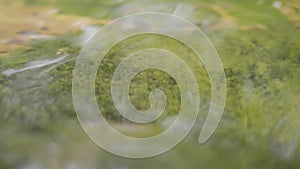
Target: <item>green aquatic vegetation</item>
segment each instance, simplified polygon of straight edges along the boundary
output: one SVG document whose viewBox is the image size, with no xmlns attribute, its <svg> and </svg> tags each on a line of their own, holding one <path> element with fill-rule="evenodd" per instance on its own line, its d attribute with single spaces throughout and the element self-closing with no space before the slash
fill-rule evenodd
<svg viewBox="0 0 300 169">
<path fill-rule="evenodd" d="M 299 137 L 296 130 L 288 124 L 294 121 L 299 121 L 299 116 L 295 115 L 299 112 L 299 106 L 292 100 L 299 100 L 299 86 L 295 84 L 299 82 L 299 62 L 295 61 L 294 49 L 298 45 L 295 39 L 294 35 L 298 34 L 300 30 L 286 27 L 272 31 L 262 30 L 256 30 L 244 32 L 236 32 L 226 37 L 226 42 L 219 47 L 219 51 L 223 61 L 226 73 L 227 81 L 227 95 L 226 114 L 223 120 L 225 122 L 227 118 L 232 119 L 235 125 L 240 126 L 245 136 L 238 136 L 239 139 L 252 137 L 256 139 L 246 143 L 249 146 L 253 141 L 259 144 L 265 142 L 271 142 L 272 151 L 279 151 L 281 155 L 275 154 L 282 158 L 286 156 L 291 159 L 290 155 L 283 155 L 288 152 L 289 146 L 299 145 L 299 140 L 295 141 L 294 139 Z M 280 125 L 286 117 L 293 116 L 294 120 L 290 119 L 284 122 L 284 125 Z M 297 148 L 293 148 L 293 159 L 297 157 Z M 277 129 L 279 125 L 286 129 L 283 131 Z M 280 141 L 282 136 L 287 136 L 285 141 Z M 219 132 L 223 132 L 222 128 Z M 289 161 L 295 165 L 296 163 Z M 272 146 L 275 144 L 275 148 Z"/>
<path fill-rule="evenodd" d="M 24 80 L 40 81 L 46 79 L 49 86 L 45 94 L 51 96 L 56 97 L 56 99 L 61 101 L 59 96 L 64 95 L 69 96 L 62 99 L 69 106 L 64 106 L 58 101 L 55 102 L 47 114 L 47 116 L 58 116 L 52 113 L 58 111 L 63 115 L 68 115 L 74 116 L 71 100 L 72 74 L 77 56 L 80 48 L 75 46 L 73 42 L 76 34 L 64 36 L 54 40 L 32 43 L 30 49 L 21 49 L 12 54 L 12 56 L 6 58 L 2 58 L 2 62 L 3 66 L 1 72 L 10 69 L 16 69 L 23 68 L 29 62 L 35 60 L 40 60 L 58 57 L 63 55 L 67 55 L 67 62 L 59 63 L 53 66 L 47 66 L 44 68 L 20 72 L 20 75 L 15 75 L 7 77 L 1 74 L 3 80 L 6 81 L 5 86 L 11 88 L 17 87 L 13 90 L 19 90 L 22 92 L 30 88 L 19 88 L 19 86 L 10 86 L 9 78 L 13 80 L 16 76 L 23 76 Z M 173 39 L 163 41 L 164 37 L 155 35 L 147 35 L 143 36 L 138 36 L 125 41 L 115 47 L 108 53 L 99 67 L 95 83 L 96 87 L 96 97 L 103 114 L 109 119 L 114 120 L 121 120 L 121 116 L 115 108 L 110 93 L 111 79 L 114 71 L 121 60 L 125 58 L 128 54 L 133 52 L 134 47 L 141 49 L 149 47 L 162 47 L 166 49 L 172 50 L 176 49 L 177 54 L 184 57 L 194 70 L 199 81 L 201 81 L 199 88 L 203 98 L 209 97 L 209 80 L 205 70 L 201 63 L 191 52 L 187 47 L 179 47 L 183 45 Z M 149 107 L 148 94 L 154 89 L 158 87 L 164 91 L 168 99 L 167 107 L 164 114 L 167 115 L 177 115 L 180 105 L 180 91 L 174 79 L 165 73 L 157 70 L 148 70 L 139 74 L 132 82 L 130 89 L 130 98 L 134 106 L 141 110 L 145 110 Z M 18 106 L 16 106 L 16 112 L 18 112 Z M 47 72 L 39 75 L 40 72 Z M 133 45 L 131 48 L 129 44 Z M 67 108 L 62 109 L 63 106 Z"/>
<path fill-rule="evenodd" d="M 286 34 L 279 29 L 272 31 L 263 30 L 239 31 L 227 35 L 223 38 L 224 43 L 217 47 L 224 65 L 227 81 L 227 102 L 225 111 L 243 125 L 245 130 L 249 129 L 261 135 L 268 135 L 283 115 L 293 113 L 289 111 L 292 106 L 288 99 L 293 99 L 296 91 L 300 91 L 296 84 L 299 82 L 299 54 L 295 47 L 300 44 L 297 36 L 291 36 L 287 30 Z M 98 102 L 103 114 L 109 119 L 118 121 L 122 118 L 113 105 L 112 99 L 110 95 L 110 82 L 114 71 L 119 63 L 129 54 L 138 49 L 153 47 L 160 47 L 172 51 L 183 58 L 191 68 L 196 76 L 199 83 L 199 89 L 204 107 L 209 104 L 210 94 L 210 89 L 209 79 L 204 67 L 190 49 L 175 40 L 155 35 L 144 35 L 130 38 L 114 47 L 106 56 L 100 65 L 95 83 L 96 85 L 96 95 Z M 1 70 L 12 68 L 20 68 L 30 61 L 37 59 L 49 58 L 49 56 L 56 56 L 64 53 L 71 55 L 72 60 L 56 67 L 52 68 L 49 73 L 51 93 L 48 94 L 55 96 L 64 93 L 71 97 L 72 73 L 76 58 L 79 53 L 80 48 L 75 46 L 73 42 L 78 33 L 75 34 L 63 36 L 55 40 L 51 40 L 42 42 L 33 42 L 29 49 L 20 49 L 15 52 L 9 57 L 1 59 Z M 166 115 L 176 115 L 180 105 L 180 91 L 174 80 L 168 75 L 162 72 L 155 70 L 149 70 L 139 74 L 132 82 L 130 89 L 130 98 L 134 106 L 141 110 L 146 110 L 149 106 L 148 95 L 153 88 L 160 87 L 166 93 L 168 100 Z M 10 77 L 5 77 L 1 74 L 3 83 L 9 82 Z M 72 107 L 71 101 L 68 101 L 69 105 L 68 111 L 62 113 L 70 112 L 74 118 L 74 114 L 69 107 Z M 299 34 L 299 31 L 294 31 L 293 34 Z M 287 25 L 285 30 L 291 29 Z M 280 37 L 277 36 L 281 33 Z"/>
<path fill-rule="evenodd" d="M 203 98 L 207 98 L 209 91 L 209 80 L 205 70 L 201 63 L 192 51 L 178 41 L 161 36 L 149 34 L 150 35 L 143 35 L 134 37 L 127 39 L 116 46 L 108 53 L 99 67 L 98 74 L 96 80 L 96 93 L 98 102 L 104 113 L 113 118 L 120 118 L 120 115 L 114 107 L 110 92 L 111 79 L 116 68 L 124 58 L 135 51 L 147 48 L 153 48 L 158 47 L 172 51 L 182 57 L 190 66 L 195 72 L 196 78 L 201 82 L 199 86 Z M 149 106 L 148 96 L 151 91 L 156 88 L 162 89 L 165 93 L 168 99 L 166 107 L 165 114 L 170 115 L 174 115 L 178 113 L 180 105 L 180 92 L 175 80 L 169 75 L 160 71 L 159 70 L 151 70 L 146 70 L 137 75 L 132 81 L 129 92 L 130 98 L 134 106 L 141 110 L 146 110 Z"/>
</svg>

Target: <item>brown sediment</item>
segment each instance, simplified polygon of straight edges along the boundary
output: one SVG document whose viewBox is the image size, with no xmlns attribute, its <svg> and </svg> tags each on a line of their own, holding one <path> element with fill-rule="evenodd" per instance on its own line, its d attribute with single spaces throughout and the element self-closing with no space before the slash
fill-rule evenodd
<svg viewBox="0 0 300 169">
<path fill-rule="evenodd" d="M 27 6 L 23 0 L 13 0 L 15 1 L 2 0 L 0 3 L 0 56 L 13 50 L 21 46 L 24 46 L 24 43 L 30 40 L 39 39 L 47 39 L 55 37 L 55 35 L 63 34 L 71 31 L 75 31 L 80 29 L 88 25 L 94 24 L 98 24 L 102 25 L 108 23 L 108 20 L 98 20 L 71 15 L 58 14 L 58 10 L 56 8 L 35 6 Z"/>
<path fill-rule="evenodd" d="M 233 17 L 231 16 L 224 10 L 218 6 L 214 5 L 202 4 L 201 5 L 197 7 L 202 8 L 204 8 L 210 10 L 214 13 L 219 16 L 218 22 L 212 25 L 211 24 L 211 28 L 215 30 L 220 29 L 232 29 L 236 27 L 235 21 Z"/>
<path fill-rule="evenodd" d="M 222 4 L 216 5 L 201 4 L 200 8 L 204 8 L 210 10 L 214 13 L 219 16 L 219 18 L 217 22 L 215 24 L 211 25 L 211 29 L 215 30 L 226 29 L 237 29 L 243 31 L 247 31 L 253 29 L 267 29 L 266 26 L 261 24 L 255 23 L 247 25 L 241 25 L 237 24 L 236 19 L 232 16 L 226 11 L 226 8 L 222 8 Z"/>
<path fill-rule="evenodd" d="M 287 15 L 289 20 L 293 23 L 295 27 L 300 27 L 300 13 L 299 15 L 300 7 L 300 1 L 297 2 L 299 3 L 293 2 L 286 2 L 278 8 L 283 14 Z"/>
</svg>

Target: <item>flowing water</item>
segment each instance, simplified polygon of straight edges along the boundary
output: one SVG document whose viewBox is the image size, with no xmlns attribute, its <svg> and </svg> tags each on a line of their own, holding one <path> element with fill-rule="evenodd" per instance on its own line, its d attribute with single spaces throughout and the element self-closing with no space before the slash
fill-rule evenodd
<svg viewBox="0 0 300 169">
<path fill-rule="evenodd" d="M 21 26 L 14 31 L 15 22 L 5 22 L 0 17 L 0 21 L 12 27 L 10 31 L 0 28 L 5 33 L 10 35 L 1 36 L 1 53 L 0 58 L 0 168 L 33 169 L 47 168 L 54 169 L 99 168 L 103 169 L 172 168 L 176 169 L 219 168 L 299 168 L 300 148 L 300 103 L 300 51 L 300 10 L 299 1 L 269 1 L 265 0 L 240 2 L 232 0 L 222 2 L 205 0 L 201 1 L 194 0 L 181 2 L 157 1 L 126 1 L 114 0 L 109 2 L 69 0 L 63 1 L 44 1 L 26 0 L 8 7 L 19 10 L 40 12 L 48 11 L 45 21 L 40 30 L 33 26 Z M 172 78 L 161 72 L 152 70 L 141 74 L 133 83 L 130 90 L 132 103 L 138 108 L 146 111 L 149 106 L 148 93 L 160 84 L 170 100 L 162 119 L 153 124 L 139 125 L 131 123 L 120 116 L 112 103 L 109 89 L 111 76 L 119 62 L 136 48 L 159 47 L 172 50 L 181 55 L 196 73 L 201 97 L 200 115 L 193 129 L 184 141 L 168 152 L 156 157 L 136 160 L 119 157 L 104 151 L 91 141 L 81 128 L 76 116 L 72 100 L 72 73 L 79 51 L 88 39 L 106 22 L 127 14 L 148 11 L 165 12 L 183 17 L 196 25 L 209 36 L 219 53 L 225 69 L 227 84 L 227 100 L 223 118 L 215 134 L 204 144 L 198 144 L 198 137 L 209 106 L 210 98 L 210 86 L 207 74 L 202 64 L 195 61 L 189 51 L 176 41 L 153 35 L 138 36 L 129 39 L 114 47 L 101 63 L 95 83 L 103 92 L 95 91 L 99 106 L 112 126 L 123 133 L 138 137 L 147 137 L 162 132 L 173 122 L 180 105 L 178 87 Z M 63 31 L 54 31 L 64 26 L 74 25 Z M 19 40 L 17 44 L 5 42 L 12 39 Z M 56 9 L 55 15 L 49 14 L 49 8 Z M 9 20 L 15 20 L 12 16 Z M 52 23 L 58 23 L 54 27 Z"/>
</svg>

